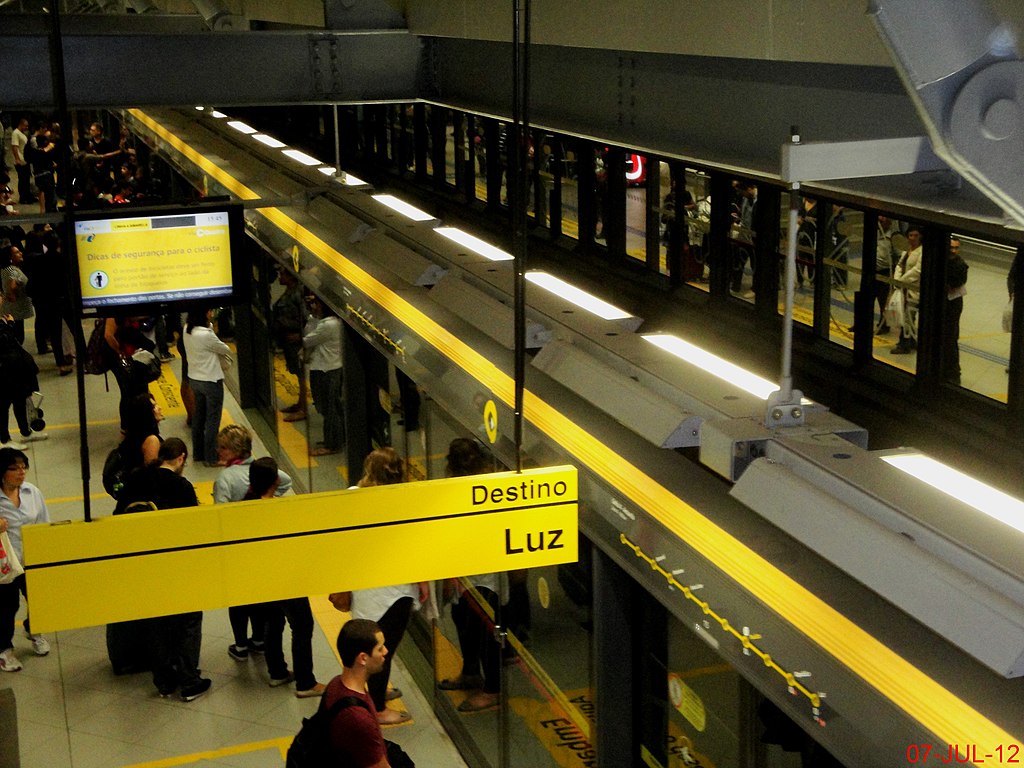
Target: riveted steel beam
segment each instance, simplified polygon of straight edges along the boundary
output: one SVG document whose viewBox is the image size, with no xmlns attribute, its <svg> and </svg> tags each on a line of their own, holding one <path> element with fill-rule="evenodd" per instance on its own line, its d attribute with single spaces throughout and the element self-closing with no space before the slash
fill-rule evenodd
<svg viewBox="0 0 1024 768">
<path fill-rule="evenodd" d="M 107 34 L 72 34 L 63 36 L 68 104 L 71 108 L 202 104 L 233 105 L 415 100 L 421 48 L 420 38 L 405 31 L 343 32 L 278 32 L 167 34 L 119 34 L 113 30 Z M 5 51 L 5 76 L 0 79 L 0 101 L 7 109 L 50 108 L 55 102 L 50 83 L 48 41 L 46 34 L 0 35 L 0 50 Z"/>
</svg>

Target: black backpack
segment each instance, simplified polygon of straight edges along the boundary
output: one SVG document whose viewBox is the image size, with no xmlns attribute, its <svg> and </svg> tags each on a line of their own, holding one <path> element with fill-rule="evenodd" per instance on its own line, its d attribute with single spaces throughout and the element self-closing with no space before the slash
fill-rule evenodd
<svg viewBox="0 0 1024 768">
<path fill-rule="evenodd" d="M 331 723 L 340 711 L 350 706 L 359 705 L 369 710 L 368 704 L 356 696 L 345 696 L 336 701 L 329 709 L 324 707 L 322 703 L 315 713 L 310 717 L 303 719 L 302 726 L 288 750 L 285 764 L 286 768 L 318 768 L 332 765 L 328 736 Z"/>
<path fill-rule="evenodd" d="M 126 463 L 119 446 L 112 449 L 108 454 L 105 460 L 101 476 L 104 489 L 110 496 L 116 499 L 122 490 L 127 473 Z"/>
<path fill-rule="evenodd" d="M 356 696 L 345 696 L 336 701 L 329 709 L 325 709 L 322 701 L 319 708 L 311 717 L 303 719 L 302 727 L 294 739 L 287 752 L 285 768 L 320 768 L 334 765 L 329 749 L 329 732 L 331 724 L 340 711 L 350 706 L 357 705 L 369 710 L 367 703 Z M 397 743 L 385 740 L 389 765 L 393 768 L 415 768 L 415 764 Z"/>
</svg>

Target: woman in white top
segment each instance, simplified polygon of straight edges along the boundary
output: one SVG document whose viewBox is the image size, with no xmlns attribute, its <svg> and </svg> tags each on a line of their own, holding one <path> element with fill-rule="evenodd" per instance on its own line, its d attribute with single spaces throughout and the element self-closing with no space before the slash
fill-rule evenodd
<svg viewBox="0 0 1024 768">
<path fill-rule="evenodd" d="M 2 448 L 0 452 L 0 487 L 0 532 L 6 531 L 12 546 L 23 564 L 24 554 L 22 543 L 22 525 L 46 523 L 50 520 L 45 500 L 37 487 L 26 481 L 26 473 L 29 467 L 28 457 L 21 451 L 11 448 Z M 9 584 L 0 584 L 0 671 L 13 672 L 23 669 L 14 652 L 13 641 L 16 614 L 19 608 L 21 594 L 27 598 L 25 574 L 21 574 Z M 45 637 L 31 633 L 29 620 L 26 615 L 23 628 L 37 655 L 43 656 L 49 653 L 50 647 Z"/>
<path fill-rule="evenodd" d="M 213 309 L 189 311 L 183 341 L 188 361 L 188 379 L 195 396 L 195 411 L 192 421 L 193 456 L 195 461 L 202 461 L 208 466 L 220 466 L 217 457 L 217 440 L 224 399 L 223 372 L 231 363 L 230 348 L 218 338 L 210 326 Z"/>
<path fill-rule="evenodd" d="M 324 444 L 309 451 L 314 457 L 337 453 L 344 442 L 344 424 L 342 408 L 342 389 L 341 322 L 334 311 L 328 307 L 318 297 L 312 296 L 307 300 L 312 313 L 304 329 L 303 346 L 306 352 L 310 381 L 310 389 L 316 409 L 323 419 Z"/>
<path fill-rule="evenodd" d="M 368 692 L 374 703 L 379 724 L 394 724 L 409 721 L 409 712 L 386 708 L 386 701 L 402 695 L 396 688 L 391 694 L 387 691 L 390 675 L 391 661 L 404 635 L 413 611 L 429 598 L 429 586 L 426 581 L 415 584 L 406 584 L 331 594 L 331 602 L 341 610 L 351 610 L 352 618 L 362 618 L 376 621 L 384 635 L 388 653 L 381 671 L 370 676 L 367 683 Z M 371 451 L 364 461 L 364 474 L 355 487 L 368 487 L 405 482 L 405 462 L 391 447 Z"/>
</svg>

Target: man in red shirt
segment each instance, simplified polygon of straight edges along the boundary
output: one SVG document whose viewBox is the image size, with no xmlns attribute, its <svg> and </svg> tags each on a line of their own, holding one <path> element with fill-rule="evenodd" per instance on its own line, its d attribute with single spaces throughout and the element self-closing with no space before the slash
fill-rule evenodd
<svg viewBox="0 0 1024 768">
<path fill-rule="evenodd" d="M 338 759 L 338 764 L 363 768 L 390 768 L 385 744 L 372 700 L 367 692 L 367 679 L 373 674 L 382 670 L 388 651 L 384 644 L 384 636 L 376 622 L 364 619 L 351 619 L 342 628 L 336 641 L 344 672 L 330 681 L 324 694 L 323 706 L 328 709 L 342 697 L 352 696 L 366 703 L 365 707 L 356 705 L 345 707 L 336 715 L 330 726 L 329 738 L 333 756 Z"/>
</svg>

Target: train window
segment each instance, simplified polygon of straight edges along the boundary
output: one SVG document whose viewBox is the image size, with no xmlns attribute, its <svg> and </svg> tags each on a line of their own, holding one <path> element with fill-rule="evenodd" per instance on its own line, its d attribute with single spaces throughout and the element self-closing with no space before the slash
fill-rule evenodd
<svg viewBox="0 0 1024 768">
<path fill-rule="evenodd" d="M 813 317 L 817 224 L 817 202 L 807 197 L 802 197 L 798 211 L 798 220 L 796 263 L 796 283 L 793 316 L 795 322 L 809 326 L 813 326 Z M 781 196 L 778 251 L 780 275 L 779 313 L 784 313 L 784 298 L 781 292 L 785 290 L 785 261 L 787 257 L 790 193 L 784 192 Z"/>
<path fill-rule="evenodd" d="M 824 271 L 820 279 L 827 279 L 830 293 L 828 305 L 829 319 L 829 340 L 849 348 L 853 347 L 853 331 L 854 293 L 861 288 L 861 272 L 859 267 L 863 242 L 863 212 L 836 205 L 824 206 L 819 217 L 819 237 L 825 237 L 823 257 Z"/>
<path fill-rule="evenodd" d="M 566 137 L 563 143 L 562 168 L 562 230 L 564 234 L 574 239 L 579 239 L 580 213 L 579 167 L 580 163 L 579 159 L 581 150 L 579 141 L 571 137 Z"/>
<path fill-rule="evenodd" d="M 458 128 L 453 117 L 453 111 L 445 109 L 444 135 L 445 149 L 444 153 L 445 163 L 445 181 L 447 185 L 453 186 L 457 185 L 456 160 L 456 152 L 466 145 L 465 134 L 465 124 L 463 120 L 458 121 Z M 457 139 L 456 134 L 457 129 L 462 132 L 462 136 Z"/>
<path fill-rule="evenodd" d="M 1009 302 L 1009 277 L 1016 252 L 1014 248 L 961 233 L 952 233 L 945 269 L 945 300 L 942 314 L 941 375 L 947 383 L 956 384 L 1001 402 L 1007 402 L 1008 376 L 1011 336 L 1003 328 L 1002 317 Z"/>
<path fill-rule="evenodd" d="M 667 690 L 666 747 L 667 765 L 675 768 L 694 765 L 740 765 L 740 745 L 744 735 L 743 728 L 741 688 L 746 685 L 735 669 L 714 652 L 707 643 L 696 636 L 690 626 L 670 617 L 668 627 Z"/>
<path fill-rule="evenodd" d="M 730 217 L 730 228 L 728 238 L 727 251 L 729 278 L 729 287 L 731 294 L 749 302 L 754 301 L 754 273 L 761 265 L 757 264 L 755 245 L 754 220 L 757 203 L 757 186 L 751 181 L 743 179 L 733 179 L 729 203 Z"/>
<path fill-rule="evenodd" d="M 532 198 L 536 197 L 535 204 L 531 203 L 531 212 L 540 227 L 550 228 L 552 224 L 552 208 L 556 186 L 561 184 L 561 152 L 558 140 L 552 134 L 535 134 L 534 141 L 536 147 L 534 160 L 535 174 L 531 174 Z"/>
<path fill-rule="evenodd" d="M 652 231 L 658 231 L 660 221 L 665 214 L 660 215 L 652 208 L 650 221 L 648 218 L 647 193 L 647 179 L 651 166 L 651 159 L 647 156 L 634 153 L 625 153 L 626 204 L 626 256 L 641 262 L 647 262 L 647 232 L 650 227 Z M 659 270 L 663 275 L 668 273 L 666 262 L 659 258 Z M 658 173 L 658 166 L 653 172 Z"/>
</svg>

